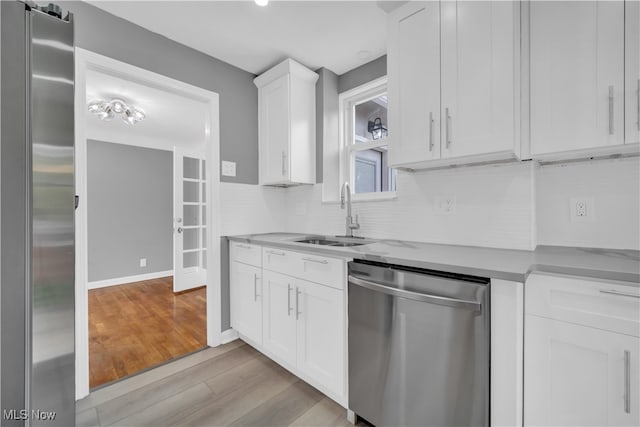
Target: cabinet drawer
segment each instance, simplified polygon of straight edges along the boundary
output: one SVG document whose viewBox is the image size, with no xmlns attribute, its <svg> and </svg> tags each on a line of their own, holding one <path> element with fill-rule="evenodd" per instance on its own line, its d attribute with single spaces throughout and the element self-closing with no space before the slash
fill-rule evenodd
<svg viewBox="0 0 640 427">
<path fill-rule="evenodd" d="M 344 284 L 346 280 L 345 266 L 345 262 L 341 259 L 332 258 L 313 254 L 297 253 L 298 258 L 297 263 L 299 268 L 298 277 L 313 282 L 320 283 L 338 289 L 344 289 Z"/>
<path fill-rule="evenodd" d="M 230 261 L 235 261 L 258 267 L 262 267 L 262 250 L 261 246 L 256 245 L 237 242 L 231 241 L 230 244 Z"/>
<path fill-rule="evenodd" d="M 262 251 L 264 263 L 263 266 L 265 269 L 284 274 L 297 277 L 300 269 L 298 264 L 297 253 L 277 248 L 264 247 Z"/>
<path fill-rule="evenodd" d="M 626 285 L 621 282 L 601 281 L 570 276 L 551 275 L 534 273 L 529 276 L 525 285 L 525 313 L 625 334 L 640 337 L 640 287 L 632 285 Z"/>
</svg>

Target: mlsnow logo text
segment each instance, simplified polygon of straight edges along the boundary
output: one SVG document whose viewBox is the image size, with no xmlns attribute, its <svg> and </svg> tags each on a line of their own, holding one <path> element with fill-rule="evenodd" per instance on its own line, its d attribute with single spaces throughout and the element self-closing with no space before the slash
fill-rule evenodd
<svg viewBox="0 0 640 427">
<path fill-rule="evenodd" d="M 27 420 L 29 419 L 43 421 L 54 421 L 57 415 L 55 411 L 44 411 L 33 409 L 30 415 L 28 410 L 24 409 L 19 410 L 17 409 L 3 409 L 3 419 L 8 420 Z"/>
</svg>

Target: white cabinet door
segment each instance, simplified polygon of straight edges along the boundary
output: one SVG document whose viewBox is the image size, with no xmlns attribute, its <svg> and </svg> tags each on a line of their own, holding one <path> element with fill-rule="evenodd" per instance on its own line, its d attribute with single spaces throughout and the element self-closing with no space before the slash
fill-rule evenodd
<svg viewBox="0 0 640 427">
<path fill-rule="evenodd" d="M 289 161 L 290 117 L 290 96 L 289 75 L 283 75 L 259 89 L 260 104 L 259 109 L 260 158 L 260 166 L 261 184 L 280 183 L 287 181 L 290 173 Z"/>
<path fill-rule="evenodd" d="M 638 415 L 640 398 L 638 394 L 639 376 L 639 352 L 640 342 L 638 338 L 536 316 L 528 315 L 525 320 L 525 385 L 524 426 L 601 426 L 638 425 L 640 419 Z"/>
<path fill-rule="evenodd" d="M 251 266 L 238 262 L 232 261 L 230 264 L 230 308 L 231 326 L 241 334 L 258 344 L 262 344 L 262 279 L 261 281 L 262 270 L 257 267 Z"/>
<path fill-rule="evenodd" d="M 344 359 L 345 349 L 345 343 L 344 300 L 343 291 L 304 281 L 296 280 L 298 329 L 297 334 L 297 366 L 300 371 L 339 396 L 344 395 L 345 379 Z"/>
<path fill-rule="evenodd" d="M 440 4 L 436 2 L 417 2 L 399 9 L 389 16 L 389 50 L 388 54 L 389 72 L 388 90 L 389 108 L 389 151 L 391 165 L 399 165 L 440 158 L 440 145 L 439 141 L 440 129 Z"/>
<path fill-rule="evenodd" d="M 624 3 L 620 1 L 532 1 L 530 5 L 530 85 L 531 153 L 535 155 L 622 144 L 624 140 Z"/>
<path fill-rule="evenodd" d="M 519 43 L 519 2 L 503 1 L 446 1 L 441 3 L 442 59 L 441 71 L 442 81 L 441 131 L 442 157 L 447 158 L 509 151 L 513 152 L 516 138 L 515 125 L 517 119 L 516 94 L 515 66 L 520 59 L 516 54 Z"/>
<path fill-rule="evenodd" d="M 296 331 L 295 292 L 294 278 L 274 272 L 263 270 L 264 299 L 263 308 L 264 312 L 263 321 L 263 340 L 264 348 L 274 356 L 292 366 L 296 365 Z"/>
<path fill-rule="evenodd" d="M 640 142 L 640 2 L 627 0 L 625 3 L 625 105 L 625 142 L 627 144 Z"/>
</svg>

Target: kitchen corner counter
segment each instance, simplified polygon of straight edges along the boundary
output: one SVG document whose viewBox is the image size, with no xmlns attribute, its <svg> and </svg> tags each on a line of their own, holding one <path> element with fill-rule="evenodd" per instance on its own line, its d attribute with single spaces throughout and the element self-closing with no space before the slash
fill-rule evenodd
<svg viewBox="0 0 640 427">
<path fill-rule="evenodd" d="M 627 282 L 640 287 L 640 251 L 541 246 L 532 251 L 436 244 L 395 240 L 377 240 L 373 243 L 352 247 L 332 247 L 295 242 L 312 235 L 291 233 L 267 233 L 262 234 L 227 236 L 228 240 L 339 257 L 352 258 L 401 265 L 518 282 L 524 282 L 529 273 L 534 272 L 575 275 L 589 278 Z"/>
</svg>

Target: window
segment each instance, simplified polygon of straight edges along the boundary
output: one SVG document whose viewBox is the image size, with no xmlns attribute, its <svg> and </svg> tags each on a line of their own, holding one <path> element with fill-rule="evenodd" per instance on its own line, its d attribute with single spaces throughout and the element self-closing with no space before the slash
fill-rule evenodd
<svg viewBox="0 0 640 427">
<path fill-rule="evenodd" d="M 340 107 L 341 111 L 342 139 L 341 143 L 342 181 L 348 181 L 357 199 L 376 199 L 394 196 L 396 188 L 396 171 L 388 166 L 388 136 L 386 77 L 341 94 Z"/>
</svg>

